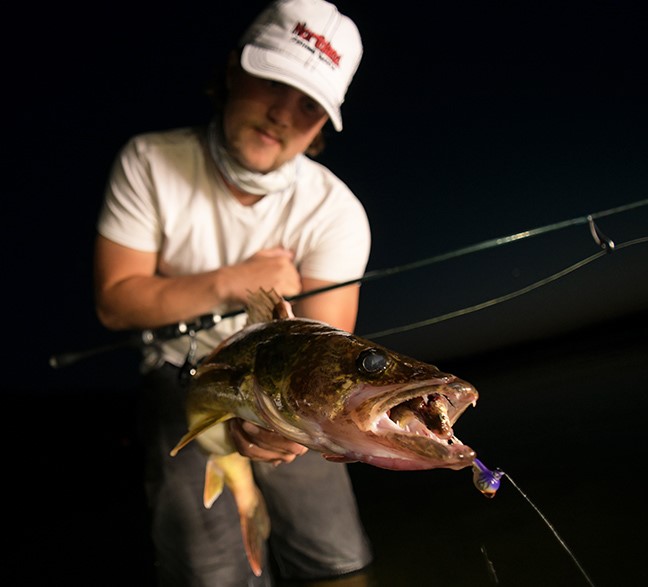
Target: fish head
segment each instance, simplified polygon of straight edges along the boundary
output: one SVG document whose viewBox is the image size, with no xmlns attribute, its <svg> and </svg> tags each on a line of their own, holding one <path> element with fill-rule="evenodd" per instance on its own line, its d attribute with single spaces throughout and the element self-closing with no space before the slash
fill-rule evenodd
<svg viewBox="0 0 648 587">
<path fill-rule="evenodd" d="M 312 446 L 327 454 L 330 460 L 359 461 L 387 469 L 406 470 L 441 468 L 459 469 L 472 465 L 476 453 L 455 437 L 452 427 L 468 406 L 476 404 L 478 391 L 469 383 L 432 365 L 401 354 L 363 338 L 316 323 L 295 320 L 287 336 L 265 342 L 257 351 L 255 374 L 261 387 L 275 390 L 271 405 L 282 417 L 270 417 L 276 430 L 287 432 L 286 425 L 306 430 Z"/>
</svg>

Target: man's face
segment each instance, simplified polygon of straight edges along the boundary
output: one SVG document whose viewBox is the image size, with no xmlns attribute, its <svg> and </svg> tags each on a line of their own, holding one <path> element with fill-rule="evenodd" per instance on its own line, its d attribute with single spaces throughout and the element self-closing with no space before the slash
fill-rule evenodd
<svg viewBox="0 0 648 587">
<path fill-rule="evenodd" d="M 232 157 L 249 170 L 264 173 L 274 170 L 298 154 L 306 150 L 328 119 L 326 112 L 317 102 L 302 92 L 288 85 L 248 75 L 237 63 L 231 62 L 228 72 L 229 95 L 224 109 L 223 126 L 228 149 Z"/>
</svg>

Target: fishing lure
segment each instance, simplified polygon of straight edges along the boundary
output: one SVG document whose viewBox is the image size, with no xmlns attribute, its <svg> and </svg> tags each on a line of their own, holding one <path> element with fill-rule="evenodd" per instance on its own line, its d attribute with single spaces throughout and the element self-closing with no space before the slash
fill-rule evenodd
<svg viewBox="0 0 648 587">
<path fill-rule="evenodd" d="M 504 473 L 501 469 L 495 469 L 492 471 L 485 466 L 480 460 L 475 458 L 472 465 L 473 473 L 473 482 L 476 488 L 487 498 L 493 498 L 500 486 L 500 480 Z"/>
</svg>

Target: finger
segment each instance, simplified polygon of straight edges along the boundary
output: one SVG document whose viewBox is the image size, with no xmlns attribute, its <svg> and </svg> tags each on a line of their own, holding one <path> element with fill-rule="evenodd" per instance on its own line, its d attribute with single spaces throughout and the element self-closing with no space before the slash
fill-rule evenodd
<svg viewBox="0 0 648 587">
<path fill-rule="evenodd" d="M 294 253 L 290 250 L 280 246 L 264 249 L 259 250 L 254 256 L 275 257 L 287 257 L 291 259 L 294 258 Z"/>
<path fill-rule="evenodd" d="M 248 421 L 242 421 L 241 426 L 242 436 L 246 437 L 248 443 L 253 444 L 259 448 L 269 452 L 274 452 L 278 454 L 294 455 L 298 456 L 305 453 L 308 449 L 302 445 L 290 440 L 275 432 L 264 429 Z"/>
<path fill-rule="evenodd" d="M 289 463 L 296 459 L 298 455 L 291 453 L 283 453 L 270 450 L 266 450 L 255 444 L 249 443 L 244 456 L 246 456 L 252 460 L 257 461 L 269 462 L 274 464 Z"/>
<path fill-rule="evenodd" d="M 253 460 L 260 461 L 266 461 L 279 463 L 284 462 L 291 462 L 297 456 L 293 454 L 283 452 L 279 452 L 273 449 L 268 449 L 258 446 L 254 441 L 251 436 L 244 431 L 242 425 L 244 422 L 238 419 L 230 421 L 230 435 L 235 446 L 240 454 Z"/>
<path fill-rule="evenodd" d="M 285 456 L 293 455 L 296 456 L 300 456 L 308 450 L 307 448 L 299 444 L 276 435 L 269 436 L 265 435 L 260 435 L 259 437 L 252 439 L 250 443 L 262 450 L 278 455 Z"/>
<path fill-rule="evenodd" d="M 268 462 L 274 463 L 275 465 L 292 462 L 298 455 L 294 453 L 279 451 L 273 448 L 267 449 L 254 443 L 246 435 L 239 434 L 238 439 L 235 443 L 240 454 L 252 460 Z"/>
</svg>

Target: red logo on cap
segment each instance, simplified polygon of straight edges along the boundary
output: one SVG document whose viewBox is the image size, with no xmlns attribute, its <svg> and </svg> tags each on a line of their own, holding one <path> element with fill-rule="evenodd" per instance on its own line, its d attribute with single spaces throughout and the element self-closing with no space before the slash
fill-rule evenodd
<svg viewBox="0 0 648 587">
<path fill-rule="evenodd" d="M 317 49 L 329 58 L 335 65 L 339 65 L 340 60 L 340 56 L 333 48 L 323 35 L 318 35 L 306 27 L 306 23 L 296 23 L 293 33 L 310 42 L 313 38 L 315 41 L 315 48 Z"/>
</svg>

